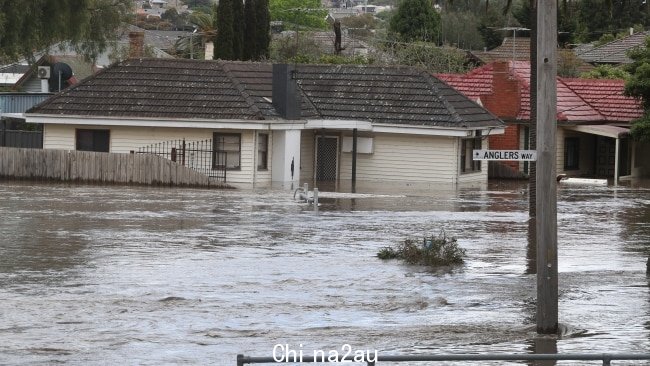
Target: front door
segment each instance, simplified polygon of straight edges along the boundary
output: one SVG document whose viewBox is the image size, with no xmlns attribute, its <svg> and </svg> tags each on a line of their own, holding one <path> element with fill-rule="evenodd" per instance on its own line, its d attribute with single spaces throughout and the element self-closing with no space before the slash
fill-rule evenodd
<svg viewBox="0 0 650 366">
<path fill-rule="evenodd" d="M 316 136 L 316 181 L 335 181 L 337 178 L 337 167 L 338 145 L 338 138 L 336 137 Z"/>
</svg>

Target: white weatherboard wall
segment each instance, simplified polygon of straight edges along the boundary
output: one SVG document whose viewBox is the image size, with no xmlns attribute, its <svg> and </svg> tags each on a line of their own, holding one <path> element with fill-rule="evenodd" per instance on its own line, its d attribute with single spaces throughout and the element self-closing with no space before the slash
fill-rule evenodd
<svg viewBox="0 0 650 366">
<path fill-rule="evenodd" d="M 241 170 L 227 170 L 227 183 L 251 184 L 254 176 L 257 181 L 253 182 L 266 184 L 270 183 L 270 174 L 259 174 L 252 169 L 257 169 L 256 158 L 256 131 L 250 130 L 236 130 L 164 128 L 116 126 L 62 125 L 44 124 L 43 149 L 54 149 L 75 150 L 75 129 L 110 129 L 110 152 L 119 153 L 126 153 L 151 144 L 185 138 L 188 141 L 211 139 L 214 132 L 241 133 Z"/>
<path fill-rule="evenodd" d="M 274 143 L 272 149 L 272 163 L 274 168 L 272 172 L 272 178 L 273 182 L 287 182 L 298 181 L 301 176 L 300 164 L 301 162 L 301 130 L 288 130 L 284 131 L 274 131 Z M 291 163 L 293 159 L 294 165 L 294 177 L 291 176 Z"/>
<path fill-rule="evenodd" d="M 357 174 L 356 179 L 362 181 L 400 181 L 438 183 L 456 183 L 458 175 L 458 137 L 425 136 L 404 134 L 373 134 L 373 154 L 357 154 Z M 340 179 L 347 180 L 351 179 L 351 170 L 352 154 L 343 152 L 341 156 L 340 167 Z"/>
<path fill-rule="evenodd" d="M 315 145 L 314 132 L 313 130 L 302 130 L 301 135 L 301 143 L 300 152 L 301 156 L 300 165 L 300 173 L 299 177 L 301 182 L 307 181 L 309 182 L 313 180 L 314 178 Z"/>
</svg>

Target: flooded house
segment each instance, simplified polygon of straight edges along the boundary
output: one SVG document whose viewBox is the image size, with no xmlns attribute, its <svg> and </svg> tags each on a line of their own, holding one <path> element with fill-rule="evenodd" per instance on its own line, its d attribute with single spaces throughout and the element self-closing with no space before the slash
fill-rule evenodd
<svg viewBox="0 0 650 366">
<path fill-rule="evenodd" d="M 147 147 L 172 141 L 183 141 L 183 146 L 198 141 L 205 141 L 202 151 L 185 152 L 180 145 L 167 145 L 186 160 L 194 159 L 195 164 L 207 164 L 210 170 L 226 170 L 228 183 L 264 185 L 278 182 L 358 180 L 363 181 L 403 181 L 454 184 L 487 181 L 487 166 L 471 159 L 471 149 L 488 148 L 488 137 L 503 132 L 504 123 L 479 105 L 428 73 L 407 67 L 378 67 L 339 65 L 275 65 L 264 63 L 167 59 L 137 59 L 133 58 L 112 66 L 37 105 L 25 114 L 27 122 L 44 124 L 43 149 L 83 150 L 121 153 L 138 152 Z"/>
<path fill-rule="evenodd" d="M 629 133 L 631 122 L 642 115 L 643 109 L 637 100 L 623 95 L 624 81 L 608 79 L 584 79 L 557 77 L 557 125 L 556 140 L 557 152 L 556 159 L 557 173 L 575 177 L 611 178 L 616 181 L 621 177 L 633 177 L 646 176 L 650 171 L 650 162 L 644 160 L 650 147 L 631 139 Z M 442 74 L 436 75 L 454 88 L 504 120 L 507 126 L 503 135 L 490 137 L 490 146 L 494 149 L 520 150 L 530 148 L 529 132 L 531 120 L 530 89 L 530 64 L 526 61 L 502 61 L 484 65 L 465 74 Z M 490 162 L 498 168 L 492 170 L 497 177 L 523 176 L 528 173 L 528 162 Z"/>
</svg>

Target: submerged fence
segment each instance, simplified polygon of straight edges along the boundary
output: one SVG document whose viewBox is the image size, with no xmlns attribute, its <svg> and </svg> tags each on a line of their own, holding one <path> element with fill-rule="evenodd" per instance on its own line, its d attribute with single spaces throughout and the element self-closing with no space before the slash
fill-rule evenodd
<svg viewBox="0 0 650 366">
<path fill-rule="evenodd" d="M 135 152 L 138 154 L 151 154 L 159 156 L 189 168 L 207 176 L 218 180 L 222 182 L 226 182 L 226 170 L 227 152 L 216 150 L 211 139 L 192 141 L 188 141 L 181 139 L 156 143 L 140 148 Z"/>
<path fill-rule="evenodd" d="M 73 181 L 106 183 L 209 187 L 224 188 L 229 187 L 224 183 L 210 178 L 189 168 L 155 155 L 147 154 L 143 155 L 45 149 L 33 149 L 0 147 L 0 177 L 18 179 L 50 180 L 57 181 Z"/>
</svg>

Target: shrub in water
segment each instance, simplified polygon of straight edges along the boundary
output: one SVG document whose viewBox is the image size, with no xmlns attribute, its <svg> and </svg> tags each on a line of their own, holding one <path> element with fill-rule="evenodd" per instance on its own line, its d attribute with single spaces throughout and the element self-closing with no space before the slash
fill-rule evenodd
<svg viewBox="0 0 650 366">
<path fill-rule="evenodd" d="M 445 266 L 457 264 L 462 264 L 466 251 L 458 245 L 456 238 L 452 237 L 447 237 L 443 230 L 438 236 L 426 236 L 422 239 L 407 238 L 397 248 L 387 247 L 381 249 L 376 255 L 381 259 L 392 259 L 397 258 L 402 259 L 411 264 L 416 264 L 432 266 Z"/>
</svg>

